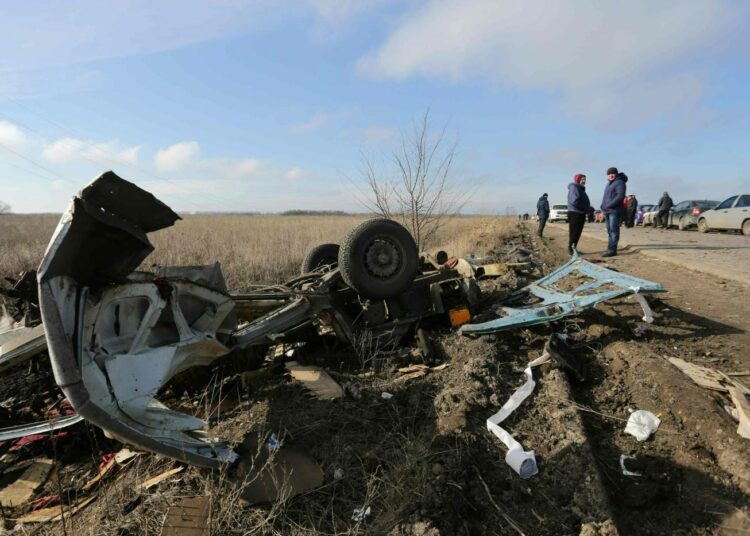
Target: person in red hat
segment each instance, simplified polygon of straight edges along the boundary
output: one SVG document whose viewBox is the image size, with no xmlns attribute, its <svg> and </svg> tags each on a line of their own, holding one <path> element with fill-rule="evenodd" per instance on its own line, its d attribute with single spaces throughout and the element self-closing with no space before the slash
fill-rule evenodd
<svg viewBox="0 0 750 536">
<path fill-rule="evenodd" d="M 572 182 L 568 187 L 568 199 L 567 204 L 569 228 L 569 251 L 572 255 L 577 249 L 579 240 L 585 223 L 586 217 L 591 206 L 589 198 L 585 190 L 586 178 L 585 174 L 576 174 Z"/>
</svg>

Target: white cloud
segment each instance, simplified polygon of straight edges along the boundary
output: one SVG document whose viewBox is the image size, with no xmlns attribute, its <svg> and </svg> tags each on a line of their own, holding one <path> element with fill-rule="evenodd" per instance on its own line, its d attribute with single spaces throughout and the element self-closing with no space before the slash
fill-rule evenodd
<svg viewBox="0 0 750 536">
<path fill-rule="evenodd" d="M 315 40 L 323 41 L 334 37 L 346 28 L 351 28 L 353 19 L 361 17 L 365 14 L 388 4 L 394 4 L 395 0 L 307 0 L 315 19 L 312 36 Z"/>
<path fill-rule="evenodd" d="M 477 77 L 487 78 L 497 84 L 528 90 L 562 92 L 565 111 L 596 123 L 613 116 L 628 118 L 635 109 L 643 119 L 666 113 L 700 98 L 705 77 L 682 65 L 701 57 L 708 57 L 720 47 L 729 45 L 738 26 L 737 4 L 729 1 L 680 0 L 612 2 L 593 0 L 548 1 L 498 0 L 430 0 L 401 20 L 379 49 L 360 59 L 357 69 L 368 76 L 402 79 L 414 76 L 441 77 L 456 81 Z"/>
<path fill-rule="evenodd" d="M 292 133 L 307 133 L 321 128 L 329 122 L 330 118 L 327 114 L 319 112 L 312 116 L 309 120 L 302 123 L 296 124 L 289 128 Z"/>
<path fill-rule="evenodd" d="M 362 136 L 365 141 L 369 143 L 376 144 L 392 140 L 398 136 L 398 130 L 390 127 L 372 126 L 362 129 Z"/>
<path fill-rule="evenodd" d="M 28 140 L 26 136 L 22 130 L 14 124 L 6 121 L 0 121 L 0 144 L 5 146 L 15 151 L 18 151 L 24 148 Z"/>
<path fill-rule="evenodd" d="M 198 142 L 194 141 L 187 141 L 174 144 L 164 149 L 159 150 L 155 157 L 155 164 L 157 171 L 162 172 L 182 171 L 187 169 L 194 165 L 200 153 L 200 146 Z"/>
<path fill-rule="evenodd" d="M 229 178 L 249 178 L 257 175 L 261 167 L 261 161 L 257 159 L 220 157 L 214 158 L 200 158 L 201 149 L 199 143 L 195 141 L 187 141 L 174 144 L 158 151 L 155 157 L 155 165 L 158 172 L 185 172 L 198 173 Z"/>
<path fill-rule="evenodd" d="M 306 171 L 298 167 L 294 167 L 287 170 L 284 174 L 284 178 L 290 180 L 297 180 L 302 178 L 308 175 Z"/>
<path fill-rule="evenodd" d="M 108 164 L 120 164 L 137 165 L 141 146 L 124 147 L 119 141 L 100 142 L 88 141 L 75 138 L 61 138 L 45 146 L 42 152 L 42 158 L 51 162 L 62 163 L 85 160 Z"/>
</svg>

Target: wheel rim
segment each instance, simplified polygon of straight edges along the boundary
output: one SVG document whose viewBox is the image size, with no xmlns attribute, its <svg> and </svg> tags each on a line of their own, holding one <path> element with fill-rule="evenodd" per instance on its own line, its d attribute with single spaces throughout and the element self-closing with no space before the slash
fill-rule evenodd
<svg viewBox="0 0 750 536">
<path fill-rule="evenodd" d="M 386 238 L 377 238 L 368 247 L 365 252 L 365 268 L 369 274 L 380 279 L 387 279 L 397 273 L 401 264 L 401 256 L 398 246 L 392 241 Z"/>
</svg>

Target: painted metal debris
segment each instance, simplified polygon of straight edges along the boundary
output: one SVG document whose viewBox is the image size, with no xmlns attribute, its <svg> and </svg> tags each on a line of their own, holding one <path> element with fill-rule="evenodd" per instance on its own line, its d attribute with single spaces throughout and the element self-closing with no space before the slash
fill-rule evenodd
<svg viewBox="0 0 750 536">
<path fill-rule="evenodd" d="M 486 322 L 463 325 L 460 330 L 463 334 L 484 334 L 554 321 L 592 307 L 601 302 L 613 299 L 626 294 L 634 294 L 641 304 L 645 303 L 640 293 L 647 292 L 663 292 L 667 290 L 660 284 L 611 270 L 587 261 L 575 254 L 568 262 L 555 271 L 512 294 L 497 310 L 498 318 Z M 571 288 L 565 290 L 559 285 L 564 280 L 570 283 Z M 644 316 L 650 316 L 648 312 L 644 310 Z M 511 307 L 512 303 L 519 306 Z"/>
</svg>

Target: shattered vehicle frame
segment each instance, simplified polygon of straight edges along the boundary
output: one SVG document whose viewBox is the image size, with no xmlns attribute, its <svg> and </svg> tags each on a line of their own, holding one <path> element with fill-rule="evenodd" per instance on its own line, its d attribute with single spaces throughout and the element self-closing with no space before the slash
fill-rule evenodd
<svg viewBox="0 0 750 536">
<path fill-rule="evenodd" d="M 474 280 L 420 255 L 407 230 L 391 220 L 370 220 L 353 229 L 341 245 L 337 266 L 330 262 L 283 285 L 269 287 L 241 295 L 229 295 L 218 265 L 201 267 L 168 267 L 149 273 L 135 271 L 153 249 L 147 234 L 173 225 L 180 217 L 153 195 L 108 171 L 88 185 L 74 198 L 58 224 L 38 271 L 39 301 L 54 377 L 74 408 L 81 416 L 120 441 L 199 466 L 217 467 L 237 457 L 224 441 L 211 437 L 203 420 L 169 408 L 155 397 L 174 376 L 193 367 L 210 364 L 223 356 L 238 357 L 255 348 L 262 350 L 273 344 L 309 339 L 311 333 L 333 332 L 337 339 L 353 346 L 362 333 L 400 338 L 419 321 L 432 316 L 446 318 L 450 308 L 468 309 L 478 303 L 479 291 Z"/>
<path fill-rule="evenodd" d="M 645 292 L 665 292 L 666 290 L 661 284 L 618 272 L 587 261 L 575 253 L 567 263 L 546 276 L 512 294 L 497 310 L 498 318 L 480 323 L 467 324 L 461 327 L 461 333 L 468 335 L 483 334 L 554 321 L 594 306 L 599 303 L 632 293 L 644 309 L 644 320 L 648 322 L 652 320 L 650 309 L 640 293 Z"/>
</svg>

